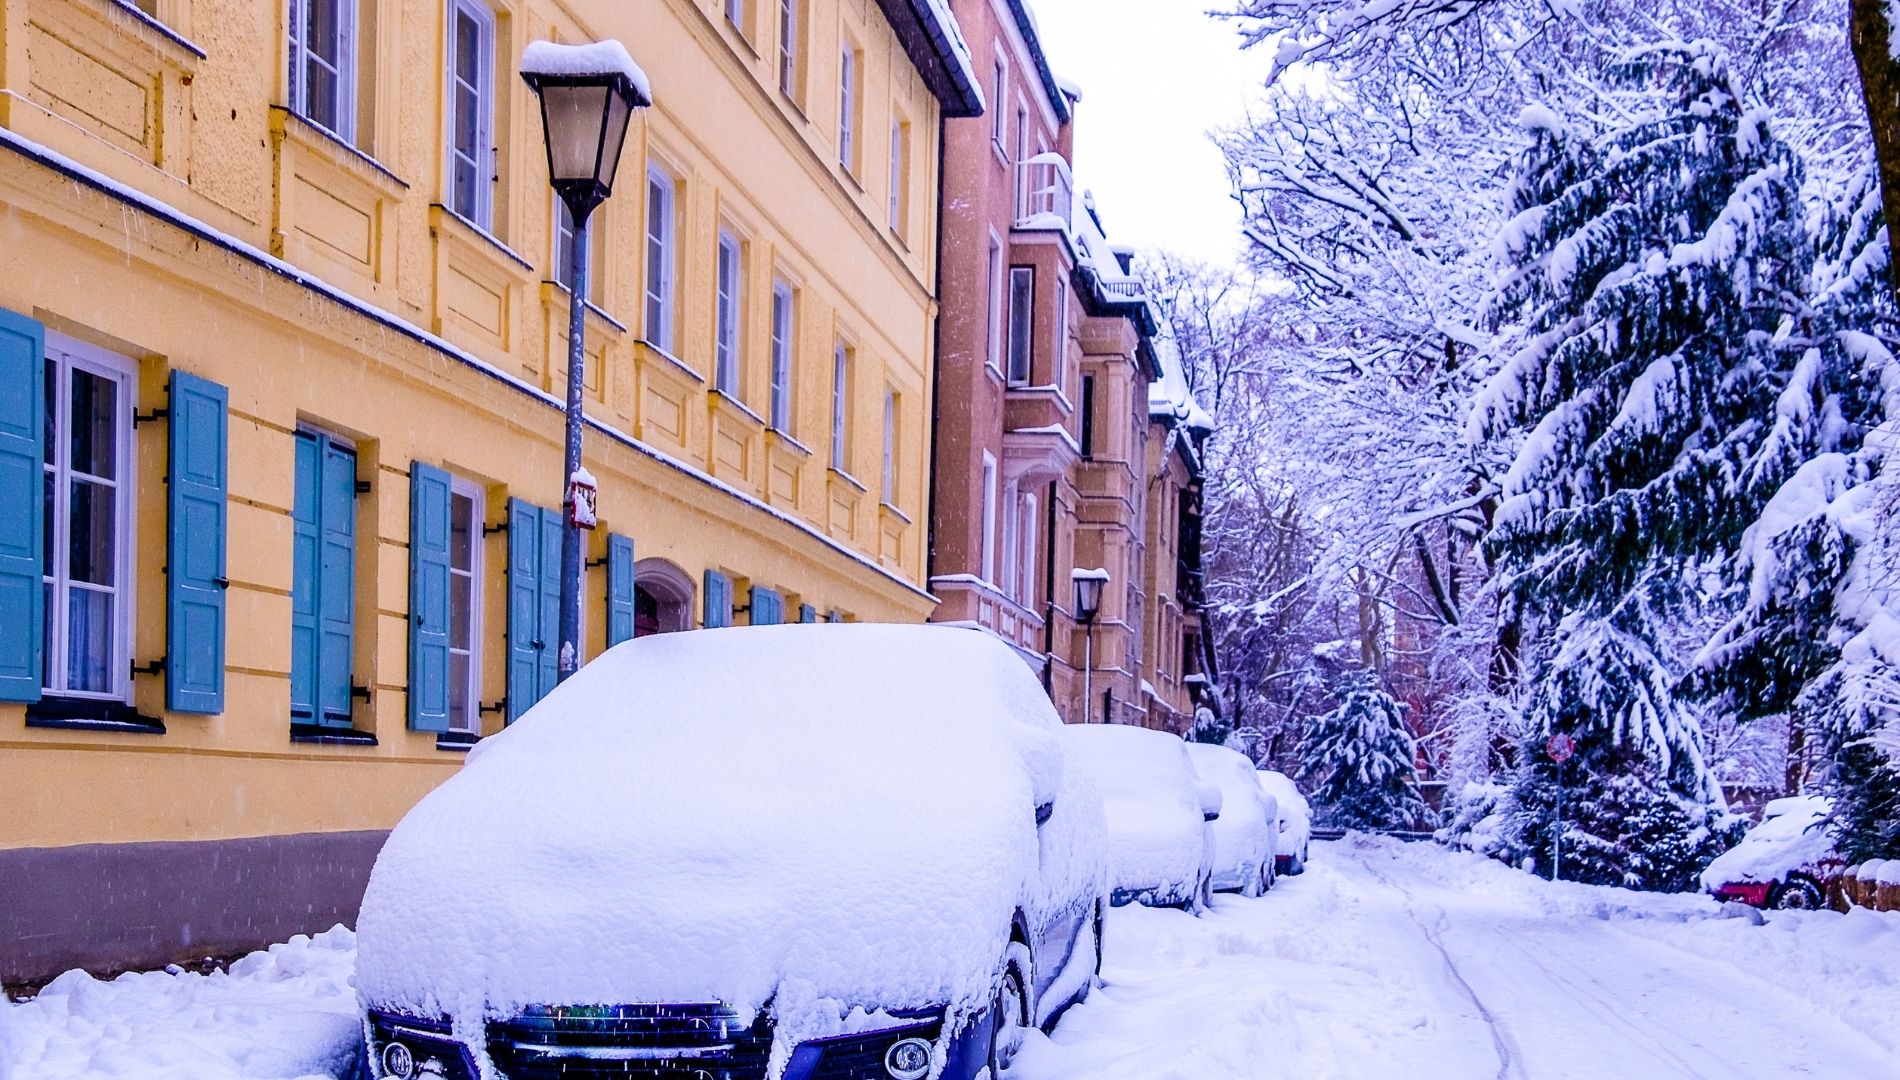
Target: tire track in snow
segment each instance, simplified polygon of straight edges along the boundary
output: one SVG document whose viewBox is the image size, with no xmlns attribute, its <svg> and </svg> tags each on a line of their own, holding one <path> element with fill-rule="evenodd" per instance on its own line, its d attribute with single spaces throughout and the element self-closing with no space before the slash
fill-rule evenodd
<svg viewBox="0 0 1900 1080">
<path fill-rule="evenodd" d="M 1417 911 L 1418 897 L 1414 892 L 1390 878 L 1356 852 L 1351 857 L 1374 878 L 1400 895 L 1407 917 L 1417 925 L 1423 936 L 1439 955 L 1449 980 L 1476 1011 L 1485 1023 L 1499 1062 L 1496 1080 L 1529 1080 L 1523 1071 L 1517 1043 L 1508 1026 L 1487 1006 L 1464 976 L 1441 937 L 1447 918 L 1445 911 L 1433 904 L 1435 916 L 1429 924 Z"/>
</svg>

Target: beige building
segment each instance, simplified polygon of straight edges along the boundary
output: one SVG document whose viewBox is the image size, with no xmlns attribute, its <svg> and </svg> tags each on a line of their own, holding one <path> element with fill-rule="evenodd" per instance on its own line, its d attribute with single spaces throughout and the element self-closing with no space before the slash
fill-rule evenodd
<svg viewBox="0 0 1900 1080">
<path fill-rule="evenodd" d="M 589 541 L 584 623 L 589 656 L 635 632 L 800 619 L 922 620 L 930 613 L 925 538 L 936 301 L 939 119 L 979 112 L 982 99 L 955 26 L 929 5 L 861 0 L 279 0 L 0 0 L 0 372 L 0 762 L 0 977 L 37 979 L 74 963 L 106 968 L 235 950 L 349 917 L 382 834 L 475 742 L 523 712 L 552 682 L 550 538 L 558 535 L 568 292 L 561 280 L 568 235 L 548 185 L 539 116 L 514 63 L 530 40 L 621 39 L 650 75 L 656 103 L 634 120 L 613 197 L 594 218 L 587 336 L 587 468 L 599 479 L 602 526 Z"/>
</svg>

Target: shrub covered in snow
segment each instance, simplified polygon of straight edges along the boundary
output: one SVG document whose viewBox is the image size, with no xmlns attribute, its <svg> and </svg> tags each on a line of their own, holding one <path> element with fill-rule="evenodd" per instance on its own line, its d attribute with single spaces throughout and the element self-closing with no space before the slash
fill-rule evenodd
<svg viewBox="0 0 1900 1080">
<path fill-rule="evenodd" d="M 1011 650 L 990 636 L 959 628 L 835 625 L 731 629 L 637 639 L 614 648 L 570 678 L 518 722 L 475 748 L 461 772 L 421 801 L 393 831 L 373 871 L 360 920 L 359 990 L 364 1006 L 450 1021 L 459 1040 L 481 1048 L 483 1023 L 541 1006 L 714 1001 L 736 1009 L 746 1024 L 770 1005 L 777 1068 L 799 1041 L 863 1027 L 882 1010 L 946 1009 L 948 1030 L 987 1010 L 1017 912 L 1031 926 L 1088 926 L 1106 890 L 1101 808 L 1085 768 L 1066 765 L 1058 720 L 1040 686 Z M 1084 991 L 1094 968 L 1093 940 L 1081 941 L 1069 959 L 1084 970 L 1063 985 Z"/>
<path fill-rule="evenodd" d="M 1361 829 L 1415 828 L 1429 813 L 1417 789 L 1416 743 L 1403 718 L 1403 707 L 1380 686 L 1375 673 L 1351 670 L 1337 679 L 1338 707 L 1315 721 L 1309 730 L 1301 753 L 1321 820 L 1342 828 Z"/>
</svg>

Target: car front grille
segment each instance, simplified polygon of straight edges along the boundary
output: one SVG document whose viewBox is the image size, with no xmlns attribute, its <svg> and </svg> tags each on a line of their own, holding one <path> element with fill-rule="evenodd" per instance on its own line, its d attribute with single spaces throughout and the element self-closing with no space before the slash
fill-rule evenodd
<svg viewBox="0 0 1900 1080">
<path fill-rule="evenodd" d="M 764 1080 L 772 1043 L 771 1024 L 763 1014 L 747 1025 L 732 1008 L 719 1004 L 688 1004 L 550 1008 L 533 1010 L 510 1020 L 489 1024 L 487 1031 L 489 1057 L 509 1080 L 584 1080 L 591 1077 L 618 1080 Z"/>
</svg>

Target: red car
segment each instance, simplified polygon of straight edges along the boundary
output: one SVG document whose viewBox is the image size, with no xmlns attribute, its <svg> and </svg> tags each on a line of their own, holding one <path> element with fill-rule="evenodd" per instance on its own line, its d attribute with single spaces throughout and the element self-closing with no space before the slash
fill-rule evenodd
<svg viewBox="0 0 1900 1080">
<path fill-rule="evenodd" d="M 1759 908 L 1814 910 L 1825 906 L 1830 882 L 1840 875 L 1845 863 L 1836 849 L 1829 821 L 1832 811 L 1830 800 L 1815 795 L 1772 800 L 1764 809 L 1762 821 L 1748 831 L 1736 847 L 1716 858 L 1702 874 L 1702 885 L 1717 901 L 1738 901 Z"/>
</svg>

